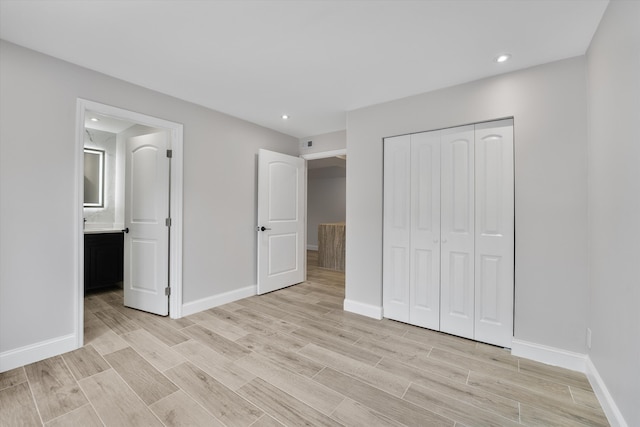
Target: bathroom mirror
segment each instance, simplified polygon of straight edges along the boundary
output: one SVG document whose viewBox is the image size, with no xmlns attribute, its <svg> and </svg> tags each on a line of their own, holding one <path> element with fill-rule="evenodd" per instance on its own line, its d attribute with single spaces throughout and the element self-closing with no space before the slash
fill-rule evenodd
<svg viewBox="0 0 640 427">
<path fill-rule="evenodd" d="M 105 151 L 101 150 L 84 148 L 84 207 L 104 207 L 104 157 Z"/>
</svg>

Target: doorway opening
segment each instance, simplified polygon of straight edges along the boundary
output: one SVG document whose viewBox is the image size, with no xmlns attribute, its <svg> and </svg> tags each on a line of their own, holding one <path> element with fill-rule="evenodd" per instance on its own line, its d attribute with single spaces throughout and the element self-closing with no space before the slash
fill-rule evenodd
<svg viewBox="0 0 640 427">
<path fill-rule="evenodd" d="M 162 195 L 171 201 L 167 203 L 166 266 L 157 278 L 168 288 L 168 315 L 175 319 L 182 317 L 182 214 L 183 194 L 182 190 L 183 176 L 183 125 L 150 116 L 78 98 L 76 116 L 76 168 L 75 217 L 77 226 L 75 230 L 74 249 L 76 263 L 75 278 L 76 291 L 74 297 L 76 310 L 74 322 L 78 348 L 83 346 L 85 275 L 85 218 L 89 225 L 88 230 L 98 232 L 106 230 L 117 230 L 119 226 L 125 233 L 125 192 L 124 173 L 105 175 L 105 171 L 125 170 L 124 148 L 116 155 L 116 144 L 119 149 L 126 141 L 154 134 L 163 135 L 167 150 L 165 155 L 171 159 L 166 184 L 161 191 Z M 97 192 L 102 198 L 101 206 L 93 206 L 85 204 L 85 188 L 92 185 L 85 177 L 85 146 L 103 151 L 103 163 L 99 185 L 88 192 L 92 194 Z M 137 176 L 145 167 L 143 158 L 142 167 L 138 168 Z M 113 149 L 109 147 L 108 139 L 113 139 Z M 150 156 L 145 154 L 146 160 Z"/>
<path fill-rule="evenodd" d="M 307 250 L 315 258 L 318 268 L 333 270 L 344 273 L 345 267 L 346 197 L 346 149 L 342 149 L 301 155 L 307 162 L 307 207 L 306 211 L 307 241 Z"/>
</svg>

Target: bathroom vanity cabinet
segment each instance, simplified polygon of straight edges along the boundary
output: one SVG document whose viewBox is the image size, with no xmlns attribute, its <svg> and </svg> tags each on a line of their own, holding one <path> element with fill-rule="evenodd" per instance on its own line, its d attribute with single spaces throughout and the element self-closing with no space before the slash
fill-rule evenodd
<svg viewBox="0 0 640 427">
<path fill-rule="evenodd" d="M 115 232 L 111 233 L 99 233 L 85 234 L 84 239 L 85 244 L 84 253 L 84 286 L 85 292 L 106 287 L 115 285 L 123 280 L 123 258 L 124 236 L 124 232 Z"/>
</svg>

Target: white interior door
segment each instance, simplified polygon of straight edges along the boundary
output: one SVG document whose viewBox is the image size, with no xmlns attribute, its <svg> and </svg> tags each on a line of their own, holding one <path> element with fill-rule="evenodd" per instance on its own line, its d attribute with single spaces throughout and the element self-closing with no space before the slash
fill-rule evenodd
<svg viewBox="0 0 640 427">
<path fill-rule="evenodd" d="M 440 327 L 441 331 L 468 338 L 474 339 L 474 216 L 475 207 L 474 199 L 474 125 L 442 130 L 441 159 L 441 305 Z"/>
<path fill-rule="evenodd" d="M 410 239 L 411 255 L 410 300 L 410 316 L 409 323 L 439 331 L 440 323 L 440 141 L 440 131 L 411 134 L 411 224 Z"/>
<path fill-rule="evenodd" d="M 514 251 L 514 212 L 513 121 L 510 119 L 476 125 L 475 138 L 476 174 L 475 269 L 475 339 L 481 341 L 510 348 L 513 334 Z"/>
<path fill-rule="evenodd" d="M 124 238 L 124 302 L 125 306 L 161 315 L 168 315 L 168 297 L 164 291 L 168 287 L 169 233 L 166 220 L 169 216 L 170 160 L 167 156 L 168 138 L 166 131 L 129 138 L 126 143 L 125 214 L 125 226 L 129 231 Z"/>
<path fill-rule="evenodd" d="M 257 291 L 259 295 L 283 288 L 304 281 L 306 260 L 305 235 L 306 167 L 304 159 L 260 149 L 259 153 L 258 170 L 258 224 L 257 229 L 258 237 L 257 266 L 258 264 Z"/>
<path fill-rule="evenodd" d="M 404 322 L 409 322 L 410 286 L 410 247 L 411 211 L 411 139 L 409 135 L 388 138 L 384 139 L 384 166 L 383 251 L 383 301 L 384 317 Z"/>
</svg>

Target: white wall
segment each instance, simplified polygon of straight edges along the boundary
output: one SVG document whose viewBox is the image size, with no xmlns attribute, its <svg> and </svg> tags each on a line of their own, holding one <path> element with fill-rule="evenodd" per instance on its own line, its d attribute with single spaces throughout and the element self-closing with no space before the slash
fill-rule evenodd
<svg viewBox="0 0 640 427">
<path fill-rule="evenodd" d="M 585 354 L 585 337 L 587 302 L 587 251 L 586 247 L 587 211 L 587 127 L 585 57 L 578 57 L 349 112 L 347 134 L 348 165 L 347 178 L 346 307 L 357 307 L 375 312 L 382 304 L 382 139 L 388 136 L 417 132 L 506 117 L 514 116 L 515 156 L 516 263 L 515 274 L 515 337 L 520 340 Z"/>
<path fill-rule="evenodd" d="M 307 186 L 307 245 L 313 247 L 317 248 L 318 242 L 318 224 L 323 223 L 340 222 L 344 222 L 346 218 L 346 178 L 336 177 L 338 178 L 325 178 L 309 179 Z"/>
<path fill-rule="evenodd" d="M 298 139 L 190 103 L 131 84 L 1 41 L 0 46 L 0 269 L 0 358 L 26 347 L 60 339 L 73 333 L 74 261 L 74 225 L 76 101 L 79 97 L 184 124 L 184 181 L 183 302 L 187 303 L 254 285 L 256 273 L 256 155 L 259 147 L 297 156 Z"/>
<path fill-rule="evenodd" d="M 589 141 L 589 265 L 590 302 L 588 324 L 592 331 L 592 347 L 589 356 L 628 426 L 640 426 L 640 175 L 640 23 L 640 1 L 612 1 L 605 13 L 588 51 Z"/>
<path fill-rule="evenodd" d="M 302 138 L 299 139 L 300 149 L 300 154 L 310 154 L 320 152 L 346 149 L 346 131 L 344 130 L 334 132 Z M 307 142 L 312 140 L 312 146 L 307 148 Z"/>
</svg>

